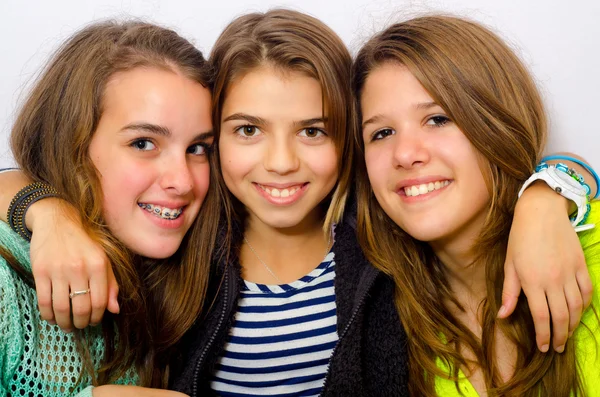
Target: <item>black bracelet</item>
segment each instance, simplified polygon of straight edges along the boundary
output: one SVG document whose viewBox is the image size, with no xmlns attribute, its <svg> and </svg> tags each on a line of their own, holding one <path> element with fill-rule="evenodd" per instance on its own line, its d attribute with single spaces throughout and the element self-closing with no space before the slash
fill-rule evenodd
<svg viewBox="0 0 600 397">
<path fill-rule="evenodd" d="M 36 182 L 26 186 L 19 191 L 11 201 L 7 214 L 7 221 L 12 230 L 19 234 L 23 238 L 29 241 L 31 240 L 32 234 L 26 227 L 25 220 L 26 212 L 32 204 L 44 198 L 51 197 L 58 197 L 59 195 L 58 191 L 53 187 L 43 182 Z"/>
</svg>

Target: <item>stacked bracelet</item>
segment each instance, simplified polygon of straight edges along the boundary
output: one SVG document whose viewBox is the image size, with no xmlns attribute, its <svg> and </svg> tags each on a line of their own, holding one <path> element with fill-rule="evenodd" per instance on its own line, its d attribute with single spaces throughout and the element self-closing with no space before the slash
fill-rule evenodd
<svg viewBox="0 0 600 397">
<path fill-rule="evenodd" d="M 32 204 L 44 198 L 51 197 L 55 197 L 59 196 L 57 190 L 51 186 L 42 182 L 35 182 L 21 189 L 13 198 L 9 206 L 7 214 L 7 220 L 10 227 L 23 238 L 29 241 L 32 236 L 31 232 L 27 229 L 25 222 L 25 216 L 28 209 Z"/>
<path fill-rule="evenodd" d="M 597 190 L 595 195 L 592 199 L 596 199 L 600 197 L 600 177 L 591 166 L 580 160 L 571 156 L 563 155 L 550 155 L 552 156 L 547 156 L 542 159 L 542 163 L 553 160 L 566 160 L 571 161 L 579 165 L 585 169 L 590 173 L 596 184 Z"/>
</svg>

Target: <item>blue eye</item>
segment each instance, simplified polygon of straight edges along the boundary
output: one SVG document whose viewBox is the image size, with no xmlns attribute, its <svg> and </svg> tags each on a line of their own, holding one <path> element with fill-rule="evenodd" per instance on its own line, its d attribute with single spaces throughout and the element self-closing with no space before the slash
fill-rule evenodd
<svg viewBox="0 0 600 397">
<path fill-rule="evenodd" d="M 300 131 L 299 135 L 304 137 L 311 138 L 316 138 L 321 137 L 326 135 L 324 131 L 322 129 L 314 127 L 310 127 L 304 129 Z"/>
<path fill-rule="evenodd" d="M 156 147 L 154 143 L 151 140 L 147 139 L 137 139 L 130 143 L 130 146 L 140 151 L 145 151 L 154 150 Z"/>
<path fill-rule="evenodd" d="M 249 138 L 260 134 L 262 132 L 256 126 L 250 125 L 245 125 L 236 129 L 235 132 L 242 137 Z"/>
<path fill-rule="evenodd" d="M 374 141 L 383 139 L 396 133 L 395 132 L 395 131 L 391 129 L 387 128 L 385 129 L 379 130 L 375 132 L 372 136 L 371 140 Z"/>
<path fill-rule="evenodd" d="M 426 123 L 428 125 L 439 127 L 446 125 L 446 124 L 451 122 L 451 121 L 447 116 L 441 115 L 436 115 L 429 118 Z"/>
<path fill-rule="evenodd" d="M 208 151 L 209 148 L 207 144 L 203 143 L 198 143 L 191 146 L 187 149 L 187 153 L 190 154 L 201 156 L 205 155 Z"/>
</svg>

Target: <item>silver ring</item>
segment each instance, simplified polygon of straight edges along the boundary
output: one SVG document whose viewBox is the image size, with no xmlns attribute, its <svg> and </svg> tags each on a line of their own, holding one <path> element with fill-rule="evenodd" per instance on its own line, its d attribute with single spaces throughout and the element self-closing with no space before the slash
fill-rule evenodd
<svg viewBox="0 0 600 397">
<path fill-rule="evenodd" d="M 69 294 L 69 296 L 71 299 L 76 296 L 80 295 L 84 295 L 89 293 L 90 291 L 90 289 L 85 289 L 87 290 L 73 291 Z"/>
</svg>

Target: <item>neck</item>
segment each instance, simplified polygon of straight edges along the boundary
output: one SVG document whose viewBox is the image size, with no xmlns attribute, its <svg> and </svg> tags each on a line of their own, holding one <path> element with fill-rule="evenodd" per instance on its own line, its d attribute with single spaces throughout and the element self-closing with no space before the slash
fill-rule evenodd
<svg viewBox="0 0 600 397">
<path fill-rule="evenodd" d="M 265 224 L 250 214 L 246 223 L 244 236 L 249 244 L 245 243 L 241 246 L 240 257 L 243 278 L 249 281 L 264 284 L 288 283 L 296 280 L 307 274 L 321 263 L 330 244 L 329 235 L 323 232 L 323 218 L 320 210 L 316 209 L 298 224 L 288 228 L 275 228 Z M 275 275 L 270 273 L 269 268 Z"/>
<path fill-rule="evenodd" d="M 474 299 L 477 304 L 486 296 L 486 280 L 485 267 L 483 263 L 476 262 L 476 256 L 474 250 L 474 246 L 479 232 L 464 232 L 459 236 L 429 243 L 433 250 L 444 266 L 446 275 L 454 295 L 460 302 L 470 301 Z"/>
</svg>

